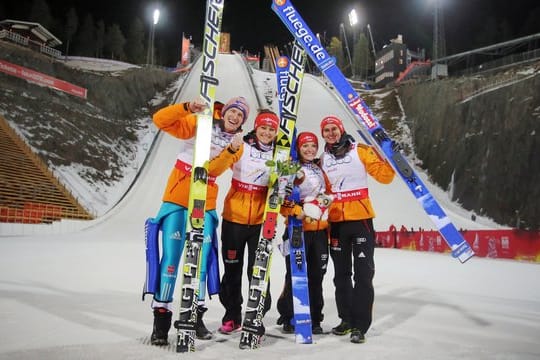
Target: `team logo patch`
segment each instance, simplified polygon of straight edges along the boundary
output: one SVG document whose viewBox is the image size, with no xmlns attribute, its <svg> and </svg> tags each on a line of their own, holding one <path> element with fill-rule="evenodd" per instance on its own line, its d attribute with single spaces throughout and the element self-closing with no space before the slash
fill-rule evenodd
<svg viewBox="0 0 540 360">
<path fill-rule="evenodd" d="M 227 253 L 227 257 L 230 261 L 231 260 L 235 259 L 237 255 L 237 251 L 235 250 L 228 250 Z"/>
<path fill-rule="evenodd" d="M 169 274 L 173 274 L 175 271 L 175 266 L 170 265 L 167 267 L 167 271 Z"/>
<path fill-rule="evenodd" d="M 277 59 L 279 60 L 277 62 L 279 67 L 284 67 L 288 66 L 288 58 L 283 56 Z"/>
<path fill-rule="evenodd" d="M 339 240 L 336 238 L 331 238 L 330 242 L 330 246 L 334 248 L 339 246 Z"/>
</svg>

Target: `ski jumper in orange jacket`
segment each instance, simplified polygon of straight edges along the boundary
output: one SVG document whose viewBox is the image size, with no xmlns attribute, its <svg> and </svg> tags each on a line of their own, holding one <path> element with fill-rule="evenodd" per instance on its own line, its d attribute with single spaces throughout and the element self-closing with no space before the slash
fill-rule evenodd
<svg viewBox="0 0 540 360">
<path fill-rule="evenodd" d="M 153 308 L 169 308 L 172 301 L 178 269 L 179 260 L 184 246 L 192 162 L 197 124 L 197 115 L 190 110 L 197 106 L 197 102 L 169 105 L 156 112 L 153 117 L 154 122 L 158 128 L 175 137 L 183 140 L 183 149 L 178 154 L 169 178 L 162 198 L 163 202 L 158 214 L 155 218 L 149 219 L 150 223 L 158 224 L 162 233 L 162 255 L 159 262 L 160 274 L 157 288 L 147 293 L 154 293 Z M 215 210 L 218 187 L 215 182 L 217 177 L 227 169 L 218 162 L 210 161 L 208 172 L 208 183 L 203 244 L 199 293 L 199 302 L 204 302 L 206 287 L 211 295 L 219 292 L 219 275 L 217 251 L 217 237 L 215 233 L 218 223 L 218 218 Z M 210 154 L 211 159 L 217 157 L 221 152 L 226 151 L 227 146 L 246 120 L 249 113 L 249 107 L 245 99 L 241 97 L 231 99 L 224 105 L 216 103 L 215 107 Z M 207 281 L 207 267 L 208 269 L 208 284 Z"/>
<path fill-rule="evenodd" d="M 395 173 L 391 165 L 380 157 L 372 147 L 356 143 L 352 137 L 346 133 L 340 119 L 334 116 L 327 116 L 321 122 L 321 132 L 326 143 L 321 159 L 321 167 L 327 179 L 327 192 L 333 193 L 334 198 L 329 210 L 330 234 L 330 252 L 334 265 L 335 299 L 341 323 L 331 330 L 335 335 L 351 334 L 351 342 L 363 342 L 365 334 L 371 325 L 374 294 L 372 282 L 375 270 L 374 261 L 375 234 L 372 219 L 376 216 L 369 197 L 367 178 L 368 174 L 380 183 L 387 184 L 393 180 Z"/>
</svg>

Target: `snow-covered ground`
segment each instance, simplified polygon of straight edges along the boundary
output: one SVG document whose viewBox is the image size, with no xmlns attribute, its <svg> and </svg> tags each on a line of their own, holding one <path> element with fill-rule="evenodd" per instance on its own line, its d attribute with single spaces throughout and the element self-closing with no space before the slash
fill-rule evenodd
<svg viewBox="0 0 540 360">
<path fill-rule="evenodd" d="M 181 356 L 197 359 L 342 359 L 540 359 L 540 308 L 539 265 L 505 260 L 474 258 L 462 265 L 447 254 L 413 252 L 391 249 L 376 249 L 376 261 L 374 322 L 363 345 L 350 344 L 348 337 L 329 335 L 316 336 L 313 345 L 296 345 L 293 336 L 281 334 L 275 324 L 278 315 L 274 304 L 282 288 L 285 265 L 278 251 L 272 261 L 271 283 L 274 305 L 265 318 L 268 335 L 260 350 L 244 351 L 238 349 L 238 334 L 228 337 L 216 334 L 215 340 L 196 342 L 197 353 L 178 355 L 172 347 L 160 348 L 148 345 L 152 319 L 149 300 L 141 302 L 141 293 L 145 268 L 143 232 L 144 219 L 156 213 L 167 178 L 180 145 L 179 141 L 162 133 L 135 184 L 117 206 L 96 221 L 83 223 L 63 222 L 45 230 L 44 226 L 31 226 L 20 236 L 6 236 L 3 227 L 0 238 L 0 359 L 176 359 Z M 405 186 L 397 179 L 388 187 L 370 182 L 370 192 L 378 216 L 375 223 L 378 230 L 386 230 L 390 224 L 432 228 L 431 224 Z M 256 71 L 253 76 L 263 103 L 259 104 L 240 62 L 235 55 L 220 55 L 218 70 L 220 82 L 216 97 L 222 101 L 239 94 L 247 97 L 252 109 L 245 131 L 250 129 L 258 106 L 267 107 L 266 95 L 275 93 L 274 75 Z M 300 107 L 298 125 L 300 130 L 310 130 L 318 134 L 320 118 L 328 113 L 343 117 L 347 131 L 354 132 L 353 119 L 319 79 L 306 75 Z M 457 227 L 473 229 L 499 227 L 488 219 L 478 218 L 473 222 L 468 212 L 449 202 L 446 192 L 431 187 Z M 328 331 L 339 322 L 334 301 L 333 271 L 331 262 L 325 280 L 325 320 L 322 327 Z M 218 298 L 208 300 L 209 310 L 205 317 L 208 328 L 216 330 L 224 313 Z M 193 70 L 195 74 L 185 80 L 180 100 L 191 100 L 197 95 L 199 66 Z M 220 199 L 224 199 L 230 180 L 230 172 L 219 179 Z"/>
</svg>

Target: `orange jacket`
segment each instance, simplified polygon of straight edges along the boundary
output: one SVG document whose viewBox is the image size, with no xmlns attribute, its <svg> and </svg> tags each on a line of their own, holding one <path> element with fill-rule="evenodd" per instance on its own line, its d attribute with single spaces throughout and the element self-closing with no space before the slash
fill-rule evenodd
<svg viewBox="0 0 540 360">
<path fill-rule="evenodd" d="M 255 225 L 262 224 L 264 212 L 266 204 L 267 191 L 258 192 L 238 191 L 235 187 L 231 186 L 225 198 L 222 219 L 239 224 L 250 225 Z M 222 152 L 219 156 L 213 159 L 211 163 L 218 162 L 220 167 L 230 167 L 241 158 L 246 145 L 245 142 L 235 154 L 227 150 Z"/>
<path fill-rule="evenodd" d="M 340 202 L 336 201 L 332 202 L 329 209 L 329 222 L 335 222 L 352 221 L 366 219 L 375 217 L 375 213 L 372 207 L 369 197 L 359 200 L 353 200 Z M 378 155 L 372 147 L 362 144 L 357 144 L 357 150 L 358 156 L 365 166 L 367 173 L 380 183 L 385 184 L 389 184 L 393 179 L 395 175 L 395 171 L 389 163 Z M 328 193 L 330 193 L 331 186 L 325 174 L 326 185 Z M 351 173 L 356 169 L 350 169 Z"/>
<path fill-rule="evenodd" d="M 157 127 L 171 135 L 180 139 L 189 139 L 195 136 L 196 132 L 197 116 L 190 111 L 187 102 L 180 104 L 175 104 L 162 108 L 153 115 L 153 121 Z M 175 167 L 174 166 L 169 176 L 168 182 L 162 200 L 167 202 L 171 202 L 188 208 L 190 180 L 190 176 Z M 206 210 L 214 210 L 216 207 L 216 200 L 219 186 L 215 183 L 209 183 L 207 190 L 207 197 Z M 228 168 L 220 166 L 217 162 L 211 161 L 209 165 L 209 175 L 218 177 Z"/>
</svg>

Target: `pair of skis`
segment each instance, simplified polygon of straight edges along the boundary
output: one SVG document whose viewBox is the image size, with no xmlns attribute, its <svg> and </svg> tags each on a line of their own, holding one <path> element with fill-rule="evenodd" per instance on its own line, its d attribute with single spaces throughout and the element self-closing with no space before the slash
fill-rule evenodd
<svg viewBox="0 0 540 360">
<path fill-rule="evenodd" d="M 290 0 L 273 0 L 272 8 L 294 37 L 301 45 L 320 70 L 333 85 L 343 100 L 355 114 L 355 118 L 362 127 L 367 129 L 373 141 L 396 170 L 406 185 L 428 215 L 452 251 L 452 256 L 464 263 L 474 255 L 473 250 L 456 228 L 422 181 L 409 164 L 401 152 L 400 146 L 390 139 L 386 132 L 365 102 L 356 92 L 338 68 L 335 59 L 328 54 L 318 39 L 305 22 L 292 4 Z"/>
<path fill-rule="evenodd" d="M 182 281 L 179 314 L 178 320 L 173 323 L 177 331 L 176 352 L 195 351 L 195 345 L 198 297 L 200 292 L 199 286 L 201 271 L 200 265 L 202 256 L 202 249 L 204 237 L 204 221 L 208 180 L 208 166 L 210 155 L 212 132 L 213 110 L 216 87 L 218 83 L 216 76 L 217 57 L 219 48 L 224 0 L 207 0 L 205 18 L 203 48 L 203 63 L 200 81 L 200 95 L 206 104 L 205 110 L 198 115 L 195 145 L 189 193 L 188 216 L 186 227 L 186 239 L 183 254 L 183 265 L 181 275 Z"/>
<path fill-rule="evenodd" d="M 303 229 L 303 222 L 294 216 L 289 216 L 287 220 L 287 227 L 289 242 L 290 269 L 292 290 L 292 298 L 294 313 L 293 326 L 294 324 L 296 343 L 308 344 L 312 343 L 312 323 L 310 310 L 309 293 L 305 247 Z M 283 56 L 276 61 L 276 74 L 278 93 L 278 100 L 280 115 L 282 117 L 284 100 L 289 96 L 297 96 L 300 94 L 293 94 L 289 95 L 287 86 L 289 70 L 289 57 Z M 299 189 L 295 185 L 289 198 L 292 202 L 299 203 L 300 199 Z M 306 57 L 299 44 L 295 41 L 293 49 L 293 54 L 297 54 L 302 53 L 303 59 L 303 67 L 305 67 Z M 298 155 L 296 147 L 296 132 L 295 138 L 292 144 L 291 151 L 291 161 L 298 161 Z M 296 115 L 298 109 L 293 109 Z"/>
<path fill-rule="evenodd" d="M 277 223 L 281 205 L 279 199 L 279 170 L 274 166 L 271 171 L 261 233 L 255 255 L 255 259 L 252 271 L 252 277 L 249 287 L 249 294 L 241 332 L 240 349 L 254 349 L 259 347 L 264 331 L 262 320 L 264 315 L 264 306 L 268 291 L 269 273 L 273 249 L 272 241 L 275 239 Z M 282 94 L 282 99 L 280 113 L 280 123 L 274 153 L 273 163 L 276 164 L 289 162 L 295 132 L 296 116 L 298 108 L 301 86 L 304 74 L 305 55 L 301 47 L 295 46 L 289 62 L 286 85 L 283 81 L 286 89 Z M 283 56 L 281 61 L 288 61 Z"/>
</svg>

